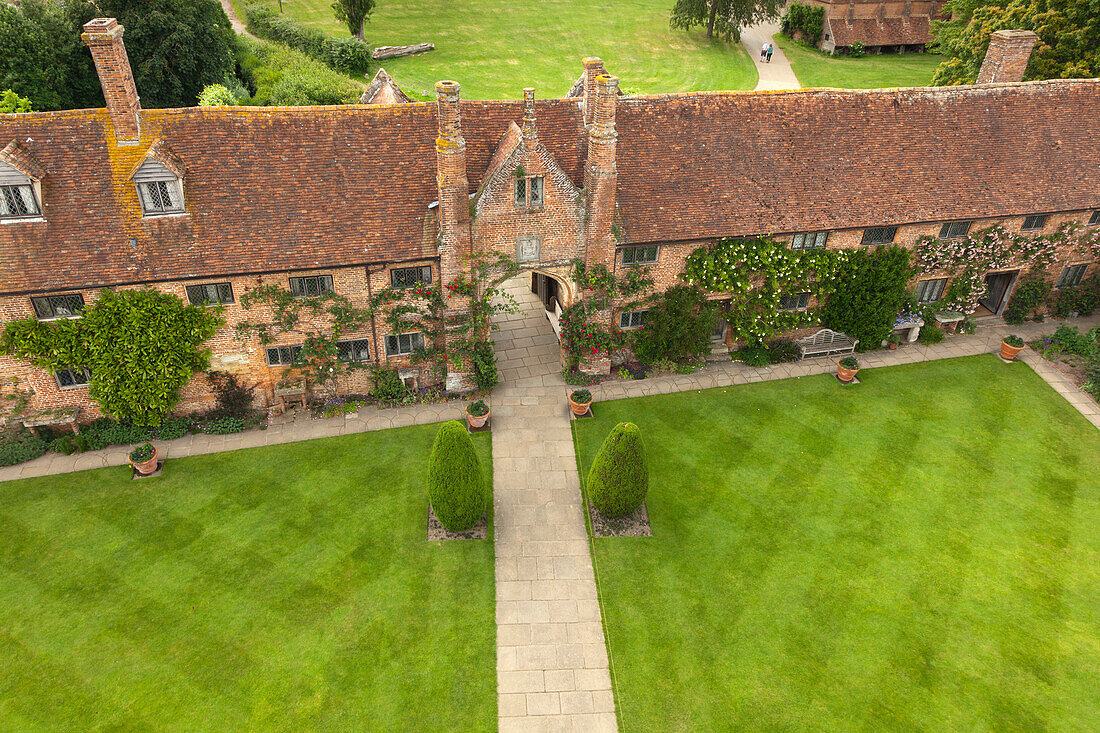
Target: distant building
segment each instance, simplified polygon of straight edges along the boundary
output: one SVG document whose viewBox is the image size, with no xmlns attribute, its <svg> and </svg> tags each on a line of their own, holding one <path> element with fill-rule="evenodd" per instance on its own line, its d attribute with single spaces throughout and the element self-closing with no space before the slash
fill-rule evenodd
<svg viewBox="0 0 1100 733">
<path fill-rule="evenodd" d="M 857 42 L 863 43 L 868 53 L 895 53 L 922 52 L 933 39 L 932 20 L 939 18 L 938 11 L 942 4 L 936 0 L 809 0 L 809 5 L 825 7 L 825 14 L 823 32 L 819 47 L 826 52 L 847 48 Z"/>
</svg>

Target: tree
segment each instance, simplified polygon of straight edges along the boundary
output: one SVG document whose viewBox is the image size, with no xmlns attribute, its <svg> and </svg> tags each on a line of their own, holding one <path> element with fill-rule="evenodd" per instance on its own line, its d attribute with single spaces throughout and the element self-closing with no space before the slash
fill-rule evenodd
<svg viewBox="0 0 1100 733">
<path fill-rule="evenodd" d="M 740 30 L 763 20 L 773 20 L 779 17 L 784 0 L 677 0 L 670 14 L 670 27 L 688 30 L 696 26 L 707 26 L 707 38 L 712 38 L 716 32 L 726 40 L 740 41 Z"/>
<path fill-rule="evenodd" d="M 214 84 L 205 87 L 199 97 L 198 102 L 199 106 L 207 107 L 216 106 L 236 106 L 238 103 L 236 96 L 225 86 L 221 84 Z"/>
<path fill-rule="evenodd" d="M 21 113 L 34 111 L 33 110 L 29 99 L 21 97 L 12 90 L 7 89 L 0 92 L 0 113 Z"/>
<path fill-rule="evenodd" d="M 221 309 L 184 304 L 178 296 L 150 289 L 114 291 L 105 288 L 81 318 L 44 322 L 29 318 L 9 322 L 0 336 L 0 352 L 29 360 L 38 367 L 51 370 L 84 367 L 91 371 L 90 395 L 106 414 L 141 425 L 159 425 L 164 416 L 178 402 L 180 389 L 198 372 L 209 366 L 209 350 L 201 347 L 223 322 Z"/>
<path fill-rule="evenodd" d="M 881 341 L 888 336 L 906 299 L 906 286 L 912 273 L 909 252 L 904 247 L 895 246 L 879 247 L 872 252 L 863 249 L 851 251 L 835 281 L 835 289 L 827 299 L 821 314 L 821 322 L 827 327 L 844 333 L 859 340 L 858 348 L 862 350 L 878 348 Z"/>
<path fill-rule="evenodd" d="M 457 421 L 451 420 L 442 424 L 435 439 L 429 458 L 427 483 L 430 503 L 436 517 L 444 528 L 452 532 L 467 530 L 474 526 L 485 514 L 488 498 L 479 460 L 472 441 L 465 427 Z"/>
<path fill-rule="evenodd" d="M 625 516 L 632 513 L 644 502 L 649 487 L 649 476 L 645 450 L 638 426 L 632 423 L 619 423 L 606 438 L 594 460 L 587 479 L 587 492 L 592 505 L 607 517 L 613 518 Z"/>
<path fill-rule="evenodd" d="M 364 25 L 368 20 L 374 8 L 375 0 L 335 0 L 332 5 L 336 19 L 345 24 L 348 28 L 350 33 L 360 40 L 364 40 Z"/>
<path fill-rule="evenodd" d="M 975 81 L 986 53 L 991 33 L 998 30 L 1017 29 L 1034 31 L 1040 36 L 1025 72 L 1025 80 L 1060 78 L 1090 78 L 1100 75 L 1100 2 L 1076 0 L 948 0 L 944 7 L 944 14 L 950 16 L 950 20 L 938 22 L 936 46 L 941 53 L 951 57 L 939 66 L 932 81 L 936 85 L 970 84 Z"/>
</svg>

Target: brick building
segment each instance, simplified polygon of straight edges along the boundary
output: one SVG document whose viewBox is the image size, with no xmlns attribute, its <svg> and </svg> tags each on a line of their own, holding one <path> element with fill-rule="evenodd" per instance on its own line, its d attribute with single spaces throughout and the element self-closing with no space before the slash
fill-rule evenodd
<svg viewBox="0 0 1100 733">
<path fill-rule="evenodd" d="M 436 103 L 395 102 L 392 90 L 380 94 L 387 103 L 337 107 L 141 109 L 117 23 L 95 20 L 84 28 L 105 90 L 108 109 L 0 115 L 0 318 L 72 318 L 104 288 L 154 287 L 193 301 L 224 302 L 228 323 L 212 341 L 212 368 L 240 372 L 269 400 L 296 343 L 290 334 L 271 347 L 234 338 L 241 294 L 261 284 L 277 284 L 301 295 L 331 289 L 365 305 L 383 287 L 446 282 L 462 274 L 468 254 L 493 250 L 516 257 L 549 307 L 576 299 L 569 260 L 651 269 L 660 289 L 675 282 L 690 251 L 722 237 L 769 235 L 798 247 L 854 247 L 885 240 L 912 245 L 918 236 L 1001 223 L 1011 230 L 1053 231 L 1066 220 L 1100 225 L 1100 80 L 1065 80 L 1019 83 L 1034 35 L 1004 35 L 991 50 L 981 84 L 957 88 L 874 91 L 809 90 L 775 93 L 710 92 L 624 97 L 599 59 L 586 58 L 577 96 L 537 100 L 529 88 L 521 101 L 466 101 L 456 82 L 439 82 Z M 79 367 L 51 374 L 14 359 L 0 356 L 0 378 L 34 388 L 33 407 L 88 404 L 87 377 Z M 406 377 L 423 377 L 407 356 L 423 336 L 391 333 L 378 318 L 360 333 L 347 334 L 346 357 L 398 368 Z M 990 312 L 1002 311 L 1024 262 L 991 274 Z M 212 400 L 205 380 L 197 376 L 184 392 L 181 410 L 202 408 Z M 1082 276 L 1095 262 L 1066 250 L 1058 265 Z M 628 327 L 634 316 L 617 312 L 608 315 Z"/>
<path fill-rule="evenodd" d="M 824 7 L 823 33 L 817 46 L 825 52 L 848 48 L 857 42 L 863 43 L 869 53 L 894 53 L 921 52 L 934 40 L 932 22 L 941 18 L 939 11 L 943 4 L 935 0 L 809 0 L 809 5 Z"/>
</svg>

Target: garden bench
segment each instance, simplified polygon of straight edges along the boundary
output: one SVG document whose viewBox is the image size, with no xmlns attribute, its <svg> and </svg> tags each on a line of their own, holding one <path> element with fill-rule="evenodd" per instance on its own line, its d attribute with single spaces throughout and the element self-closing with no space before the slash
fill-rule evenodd
<svg viewBox="0 0 1100 733">
<path fill-rule="evenodd" d="M 812 335 L 796 341 L 801 353 L 801 358 L 848 353 L 854 353 L 859 339 L 852 339 L 845 334 L 825 328 Z"/>
<path fill-rule="evenodd" d="M 79 426 L 78 419 L 82 408 L 76 407 L 50 410 L 29 414 L 21 419 L 22 424 L 34 434 L 38 436 L 38 428 L 45 427 L 65 426 L 71 429 L 74 434 L 79 434 Z"/>
</svg>

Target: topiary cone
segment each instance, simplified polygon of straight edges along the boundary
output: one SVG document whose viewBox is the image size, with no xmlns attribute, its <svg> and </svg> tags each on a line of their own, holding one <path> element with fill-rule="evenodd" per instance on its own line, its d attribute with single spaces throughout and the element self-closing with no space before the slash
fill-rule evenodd
<svg viewBox="0 0 1100 733">
<path fill-rule="evenodd" d="M 636 510 L 644 501 L 648 490 L 649 480 L 648 468 L 645 451 L 638 426 L 632 423 L 619 423 L 610 433 L 597 454 L 587 479 L 587 488 L 591 504 L 606 516 L 611 518 L 625 516 Z"/>
<path fill-rule="evenodd" d="M 485 513 L 488 498 L 478 457 L 466 429 L 460 422 L 452 420 L 443 423 L 438 432 L 431 451 L 428 468 L 428 493 L 431 506 L 439 522 L 449 531 L 464 531 L 475 525 Z"/>
</svg>

